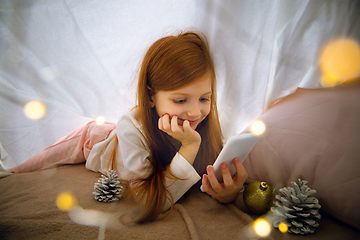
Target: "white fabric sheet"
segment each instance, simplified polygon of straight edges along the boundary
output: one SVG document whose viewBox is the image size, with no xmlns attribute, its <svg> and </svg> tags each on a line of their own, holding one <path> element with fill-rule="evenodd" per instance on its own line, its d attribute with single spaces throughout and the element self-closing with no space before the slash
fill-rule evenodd
<svg viewBox="0 0 360 240">
<path fill-rule="evenodd" d="M 318 88 L 321 74 L 318 67 L 318 54 L 324 44 L 337 37 L 351 37 L 359 42 L 360 36 L 359 0 L 273 0 L 269 1 L 249 0 L 228 1 L 202 0 L 142 0 L 121 1 L 117 0 L 65 0 L 61 1 L 43 0 L 0 0 L 0 143 L 14 161 L 6 160 L 2 165 L 9 167 L 22 163 L 66 134 L 100 115 L 104 116 L 107 121 L 116 122 L 120 116 L 131 109 L 135 104 L 136 77 L 142 57 L 149 46 L 160 37 L 182 30 L 196 30 L 204 32 L 208 38 L 216 67 L 218 83 L 218 102 L 222 127 L 227 138 L 242 131 L 276 100 L 291 93 L 298 87 Z M 46 107 L 46 115 L 38 120 L 28 119 L 23 112 L 24 105 L 31 100 L 40 100 Z"/>
</svg>

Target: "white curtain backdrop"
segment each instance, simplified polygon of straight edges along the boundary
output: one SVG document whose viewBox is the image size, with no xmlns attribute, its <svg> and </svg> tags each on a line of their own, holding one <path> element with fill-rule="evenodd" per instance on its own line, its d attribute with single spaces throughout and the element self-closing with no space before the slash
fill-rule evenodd
<svg viewBox="0 0 360 240">
<path fill-rule="evenodd" d="M 196 30 L 207 34 L 216 68 L 218 84 L 218 103 L 221 123 L 226 137 L 240 133 L 275 101 L 293 92 L 299 87 L 318 88 L 321 75 L 318 65 L 318 55 L 324 45 L 336 37 L 348 37 L 360 41 L 360 0 L 240 0 L 236 1 L 212 0 L 130 0 L 0 0 L 0 138 L 2 158 L 9 156 L 3 164 L 6 168 L 20 164 L 83 124 L 101 115 L 108 121 L 117 122 L 118 118 L 134 106 L 139 65 L 146 50 L 158 38 L 183 30 Z M 24 105 L 31 100 L 41 101 L 46 107 L 46 114 L 39 120 L 28 119 L 23 112 Z"/>
</svg>

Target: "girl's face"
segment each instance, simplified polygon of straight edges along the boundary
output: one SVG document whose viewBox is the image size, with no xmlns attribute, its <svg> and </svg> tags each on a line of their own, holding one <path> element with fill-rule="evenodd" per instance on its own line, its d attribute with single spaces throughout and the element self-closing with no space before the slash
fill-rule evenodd
<svg viewBox="0 0 360 240">
<path fill-rule="evenodd" d="M 167 114 L 170 115 L 170 119 L 173 116 L 178 116 L 178 123 L 181 127 L 186 119 L 189 121 L 191 128 L 195 130 L 199 123 L 203 121 L 210 112 L 211 104 L 211 98 L 212 92 L 211 79 L 210 74 L 205 74 L 194 82 L 186 86 L 176 90 L 170 91 L 157 91 L 155 95 L 152 98 L 153 103 L 153 107 L 155 107 L 159 117 L 161 117 Z"/>
</svg>

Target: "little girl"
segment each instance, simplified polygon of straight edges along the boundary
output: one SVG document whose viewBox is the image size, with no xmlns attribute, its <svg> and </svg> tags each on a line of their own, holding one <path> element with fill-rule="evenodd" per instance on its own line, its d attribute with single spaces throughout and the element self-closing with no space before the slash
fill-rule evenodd
<svg viewBox="0 0 360 240">
<path fill-rule="evenodd" d="M 212 165 L 222 148 L 222 135 L 219 122 L 216 101 L 216 81 L 214 67 L 205 38 L 201 34 L 187 32 L 178 35 L 161 38 L 150 47 L 143 60 L 140 70 L 137 97 L 137 106 L 129 113 L 121 117 L 116 126 L 110 123 L 99 126 L 91 122 L 70 134 L 42 152 L 12 170 L 14 173 L 39 170 L 55 165 L 86 162 L 86 167 L 94 171 L 106 172 L 113 169 L 117 171 L 120 179 L 128 182 L 131 194 L 141 207 L 134 221 L 141 222 L 156 219 L 163 211 L 168 209 L 197 182 L 202 178 L 203 190 L 222 203 L 227 203 L 233 201 L 247 178 L 247 174 L 240 161 L 236 159 L 232 160 L 238 173 L 232 178 L 229 169 L 225 163 L 221 165 L 223 176 L 223 183 L 219 183 L 215 176 Z"/>
</svg>

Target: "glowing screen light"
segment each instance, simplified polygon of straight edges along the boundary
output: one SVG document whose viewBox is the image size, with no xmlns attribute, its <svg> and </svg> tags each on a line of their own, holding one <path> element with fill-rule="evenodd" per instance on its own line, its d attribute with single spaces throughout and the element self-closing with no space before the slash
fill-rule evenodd
<svg viewBox="0 0 360 240">
<path fill-rule="evenodd" d="M 280 223 L 278 226 L 279 231 L 283 233 L 284 233 L 288 231 L 288 228 L 286 224 L 284 223 Z"/>
<path fill-rule="evenodd" d="M 74 204 L 74 200 L 72 196 L 68 193 L 62 193 L 57 197 L 56 204 L 59 209 L 63 211 L 67 211 L 71 209 L 72 208 Z"/>
<path fill-rule="evenodd" d="M 103 125 L 105 122 L 105 117 L 101 116 L 99 116 L 95 119 L 95 123 L 98 125 Z"/>
<path fill-rule="evenodd" d="M 261 237 L 266 237 L 270 234 L 271 230 L 271 227 L 268 221 L 262 218 L 258 218 L 254 223 L 254 230 L 257 235 Z"/>
<path fill-rule="evenodd" d="M 37 120 L 43 117 L 46 111 L 45 105 L 42 103 L 38 101 L 29 101 L 24 107 L 24 113 L 26 117 L 33 120 Z"/>
<path fill-rule="evenodd" d="M 321 85 L 324 87 L 332 87 L 347 80 L 355 78 L 360 75 L 360 48 L 358 44 L 354 41 L 350 39 L 338 39 L 331 42 L 324 47 L 320 55 L 319 61 L 320 67 L 324 75 L 321 80 Z"/>
<path fill-rule="evenodd" d="M 264 133 L 266 129 L 266 126 L 264 122 L 260 120 L 255 120 L 250 126 L 250 132 L 254 134 L 255 135 L 260 135 Z"/>
</svg>

